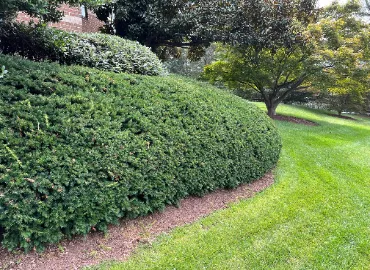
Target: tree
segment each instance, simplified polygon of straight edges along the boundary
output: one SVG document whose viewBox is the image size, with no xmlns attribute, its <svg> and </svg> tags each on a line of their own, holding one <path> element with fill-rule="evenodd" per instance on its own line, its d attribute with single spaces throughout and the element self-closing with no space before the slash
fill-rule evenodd
<svg viewBox="0 0 370 270">
<path fill-rule="evenodd" d="M 179 47 L 198 46 L 206 46 L 215 41 L 220 41 L 235 44 L 259 44 L 263 46 L 274 43 L 289 43 L 291 38 L 290 33 L 290 28 L 293 18 L 291 14 L 300 14 L 302 18 L 308 18 L 312 15 L 312 11 L 316 1 L 312 0 L 289 1 L 285 0 L 252 0 L 248 1 L 230 0 L 196 0 L 192 1 L 180 0 L 119 0 L 112 4 L 99 7 L 96 12 L 101 20 L 108 21 L 109 16 L 114 13 L 113 25 L 117 34 L 125 38 L 136 40 L 143 44 L 155 49 L 161 46 L 175 46 Z"/>
<path fill-rule="evenodd" d="M 358 107 L 362 100 L 362 94 L 365 90 L 369 72 L 369 26 L 357 17 L 361 7 L 357 1 L 351 1 L 343 6 L 336 3 L 323 11 L 318 22 L 313 22 L 308 25 L 301 23 L 292 27 L 290 32 L 292 36 L 289 44 L 268 42 L 259 44 L 230 46 L 223 49 L 219 61 L 205 68 L 205 77 L 213 81 L 221 81 L 230 87 L 259 92 L 265 103 L 270 117 L 275 115 L 277 106 L 295 91 L 312 87 L 320 89 L 327 93 L 331 107 L 341 112 L 345 109 Z M 297 21 L 305 22 L 296 15 Z"/>
<path fill-rule="evenodd" d="M 176 57 L 168 58 L 164 63 L 165 66 L 170 73 L 178 74 L 189 77 L 198 78 L 203 72 L 204 66 L 208 65 L 214 61 L 215 52 L 217 45 L 213 44 L 207 48 L 203 56 L 199 59 L 193 59 L 193 55 L 191 55 L 192 51 L 191 50 L 182 48 L 178 49 Z"/>
<path fill-rule="evenodd" d="M 204 71 L 204 77 L 213 82 L 218 81 L 225 83 L 228 87 L 236 89 L 242 89 L 245 91 L 254 91 L 260 94 L 265 103 L 270 117 L 275 117 L 277 106 L 282 102 L 294 91 L 305 89 L 309 86 L 305 82 L 314 74 L 318 71 L 318 67 L 312 55 L 313 46 L 298 44 L 287 48 L 282 47 L 274 50 L 268 48 L 258 49 L 252 46 L 223 47 L 220 60 L 206 67 Z"/>
<path fill-rule="evenodd" d="M 257 11 L 249 20 L 243 20 L 241 15 L 236 17 L 235 25 L 239 24 L 240 29 L 255 29 L 252 37 L 245 35 L 239 30 L 234 43 L 221 49 L 220 60 L 205 68 L 204 77 L 212 81 L 223 81 L 228 87 L 254 91 L 260 94 L 266 105 L 269 117 L 274 117 L 277 106 L 293 92 L 308 87 L 305 83 L 319 68 L 313 55 L 315 48 L 314 38 L 305 30 L 308 23 L 315 20 L 315 14 L 313 8 L 315 1 L 275 1 L 275 3 L 267 5 L 269 17 L 261 19 Z M 279 29 L 283 30 L 280 36 Z M 302 12 L 304 10 L 310 12 Z"/>
<path fill-rule="evenodd" d="M 170 1 L 146 0 L 140 0 L 136 1 L 130 0 L 119 0 L 114 3 L 96 8 L 95 12 L 99 18 L 109 24 L 108 29 L 120 36 L 126 38 L 139 41 L 140 43 L 150 47 L 154 50 L 161 46 L 173 46 L 177 47 L 192 46 L 197 46 L 205 44 L 209 44 L 207 37 L 198 35 L 193 31 L 198 28 L 199 18 L 199 8 L 196 2 L 178 0 Z M 114 12 L 114 21 L 108 20 Z"/>
<path fill-rule="evenodd" d="M 8 21 L 12 19 L 16 16 L 17 12 L 24 12 L 31 16 L 42 20 L 48 22 L 55 22 L 59 21 L 63 17 L 63 13 L 58 10 L 61 4 L 66 3 L 72 5 L 84 4 L 90 7 L 95 7 L 103 4 L 109 2 L 108 0 L 50 0 L 46 1 L 42 0 L 1 0 L 0 5 L 0 22 Z"/>
<path fill-rule="evenodd" d="M 321 75 L 316 77 L 313 85 L 323 90 L 326 94 L 325 102 L 340 115 L 344 111 L 359 111 L 363 107 L 365 95 L 369 84 L 370 61 L 369 46 L 370 29 L 368 24 L 358 17 L 361 6 L 358 1 L 350 1 L 346 4 L 341 6 L 336 3 L 327 9 L 323 15 L 323 18 L 316 24 L 311 26 L 311 30 L 320 34 L 320 40 L 317 55 L 321 60 L 323 68 Z"/>
<path fill-rule="evenodd" d="M 340 115 L 345 111 L 361 111 L 363 107 L 364 103 L 364 96 L 365 90 L 363 85 L 357 81 L 353 79 L 349 78 L 345 78 L 343 79 L 337 80 L 335 86 L 328 89 L 328 96 L 326 97 L 326 101 L 329 105 L 329 109 L 334 110 Z"/>
</svg>

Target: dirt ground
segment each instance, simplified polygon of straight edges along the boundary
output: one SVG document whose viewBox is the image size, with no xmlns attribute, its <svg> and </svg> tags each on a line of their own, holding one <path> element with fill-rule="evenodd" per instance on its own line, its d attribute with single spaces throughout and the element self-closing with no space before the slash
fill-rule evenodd
<svg viewBox="0 0 370 270">
<path fill-rule="evenodd" d="M 309 126 L 318 126 L 318 124 L 314 122 L 305 119 L 289 116 L 279 115 L 275 115 L 273 118 L 273 119 L 281 121 L 285 121 L 294 123 L 299 124 L 301 124 Z"/>
</svg>

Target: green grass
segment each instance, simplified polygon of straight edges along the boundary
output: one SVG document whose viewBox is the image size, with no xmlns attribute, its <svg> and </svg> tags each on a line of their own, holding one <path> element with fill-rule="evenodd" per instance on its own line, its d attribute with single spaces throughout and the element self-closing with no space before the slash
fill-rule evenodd
<svg viewBox="0 0 370 270">
<path fill-rule="evenodd" d="M 276 184 L 253 198 L 233 205 L 229 208 L 215 213 L 191 225 L 179 228 L 167 235 L 163 235 L 150 247 L 141 247 L 129 261 L 122 263 L 108 263 L 99 266 L 95 269 L 279 269 L 369 269 L 370 263 L 370 144 L 370 119 L 361 118 L 357 121 L 344 120 L 328 116 L 318 111 L 288 106 L 282 106 L 278 108 L 279 113 L 305 118 L 320 123 L 319 127 L 310 127 L 284 122 L 276 122 L 283 138 L 283 150 L 276 172 Z"/>
</svg>

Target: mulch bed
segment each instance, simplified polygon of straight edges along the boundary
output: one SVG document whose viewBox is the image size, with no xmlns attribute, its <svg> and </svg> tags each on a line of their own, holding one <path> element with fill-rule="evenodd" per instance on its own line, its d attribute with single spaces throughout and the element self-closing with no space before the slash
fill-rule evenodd
<svg viewBox="0 0 370 270">
<path fill-rule="evenodd" d="M 14 253 L 10 253 L 0 247 L 0 269 L 13 270 L 52 270 L 79 269 L 82 267 L 97 264 L 106 260 L 125 260 L 134 250 L 140 244 L 150 244 L 159 234 L 168 232 L 174 228 L 182 225 L 191 223 L 216 211 L 227 207 L 230 203 L 251 197 L 274 183 L 274 178 L 271 172 L 260 179 L 250 184 L 246 184 L 232 190 L 219 190 L 209 194 L 201 198 L 197 197 L 189 197 L 181 201 L 179 207 L 169 206 L 162 212 L 158 212 L 145 217 L 141 217 L 133 220 L 123 220 L 118 226 L 110 226 L 107 234 L 95 232 L 90 234 L 85 237 L 79 236 L 75 237 L 71 240 L 64 240 L 58 245 L 52 245 L 48 247 L 44 253 L 40 254 L 33 252 L 25 254 L 20 251 Z"/>
<path fill-rule="evenodd" d="M 318 124 L 312 121 L 311 121 L 304 119 L 290 116 L 280 115 L 275 115 L 273 118 L 273 119 L 281 121 L 285 121 L 294 123 L 299 124 L 310 126 L 318 126 Z"/>
<path fill-rule="evenodd" d="M 354 118 L 349 116 L 334 114 L 326 114 L 330 116 L 339 118 L 344 119 L 355 121 L 356 121 L 358 120 Z"/>
</svg>

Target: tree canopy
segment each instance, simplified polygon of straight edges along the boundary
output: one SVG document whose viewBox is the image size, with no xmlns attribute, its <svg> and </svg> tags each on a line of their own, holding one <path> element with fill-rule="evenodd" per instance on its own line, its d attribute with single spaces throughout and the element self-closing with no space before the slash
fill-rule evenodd
<svg viewBox="0 0 370 270">
<path fill-rule="evenodd" d="M 327 96 L 326 101 L 332 109 L 336 111 L 340 114 L 344 111 L 355 111 L 360 109 L 364 103 L 364 99 L 370 80 L 370 56 L 369 52 L 370 36 L 370 29 L 369 24 L 365 22 L 358 17 L 361 7 L 358 1 L 350 1 L 342 6 L 335 4 L 328 8 L 318 23 L 310 26 L 310 30 L 320 36 L 320 41 L 316 53 L 322 64 L 322 71 L 320 76 L 316 76 L 312 84 L 318 88 L 322 89 Z"/>
<path fill-rule="evenodd" d="M 254 91 L 260 94 L 266 105 L 269 115 L 273 118 L 277 106 L 295 91 L 312 87 L 322 90 L 327 94 L 331 108 L 339 112 L 354 108 L 362 103 L 364 94 L 369 81 L 369 26 L 358 17 L 362 6 L 357 1 L 351 1 L 342 6 L 336 3 L 323 10 L 316 22 L 310 17 L 300 17 L 298 13 L 291 15 L 294 19 L 290 29 L 287 33 L 291 33 L 292 39 L 284 39 L 279 41 L 287 41 L 291 43 L 273 43 L 263 36 L 259 38 L 268 42 L 239 44 L 223 47 L 218 61 L 206 67 L 204 73 L 206 78 L 212 81 L 220 81 L 232 88 Z"/>
<path fill-rule="evenodd" d="M 205 68 L 205 77 L 213 81 L 221 80 L 229 87 L 259 92 L 266 105 L 269 116 L 274 117 L 277 106 L 293 91 L 308 87 L 303 83 L 318 69 L 313 56 L 315 45 L 306 27 L 308 23 L 315 21 L 316 16 L 312 6 L 316 1 L 281 1 L 274 5 L 268 5 L 268 17 L 260 19 L 258 12 L 249 20 L 244 20 L 240 17 L 234 20 L 240 24 L 240 29 L 257 29 L 251 32 L 256 36 L 249 37 L 239 30 L 240 35 L 235 37 L 234 41 L 228 46 L 222 48 L 219 61 Z M 305 9 L 311 10 L 311 12 L 301 12 Z M 279 29 L 283 29 L 282 34 L 279 34 Z M 283 18 L 288 19 L 288 23 Z"/>
<path fill-rule="evenodd" d="M 172 0 L 165 1 L 153 0 L 119 0 L 114 3 L 97 8 L 96 12 L 101 20 L 107 21 L 111 13 L 115 14 L 113 25 L 117 34 L 123 37 L 136 40 L 153 48 L 161 46 L 196 46 L 207 45 L 211 42 L 218 41 L 236 44 L 258 44 L 263 47 L 269 46 L 288 45 L 292 40 L 291 27 L 294 21 L 299 17 L 305 20 L 310 20 L 314 15 L 315 0 L 297 0 L 293 1 L 279 0 L 253 0 L 249 1 L 227 0 L 198 0 L 194 1 Z"/>
<path fill-rule="evenodd" d="M 319 70 L 315 58 L 311 57 L 313 47 L 308 45 L 296 44 L 296 45 L 275 50 L 265 48 L 260 50 L 252 46 L 240 46 L 236 47 L 230 46 L 222 48 L 220 60 L 210 65 L 205 68 L 204 77 L 212 81 L 221 81 L 231 88 L 247 91 L 255 91 L 260 94 L 267 107 L 269 117 L 275 116 L 277 106 L 284 100 L 294 91 L 309 87 L 303 83 Z"/>
</svg>

